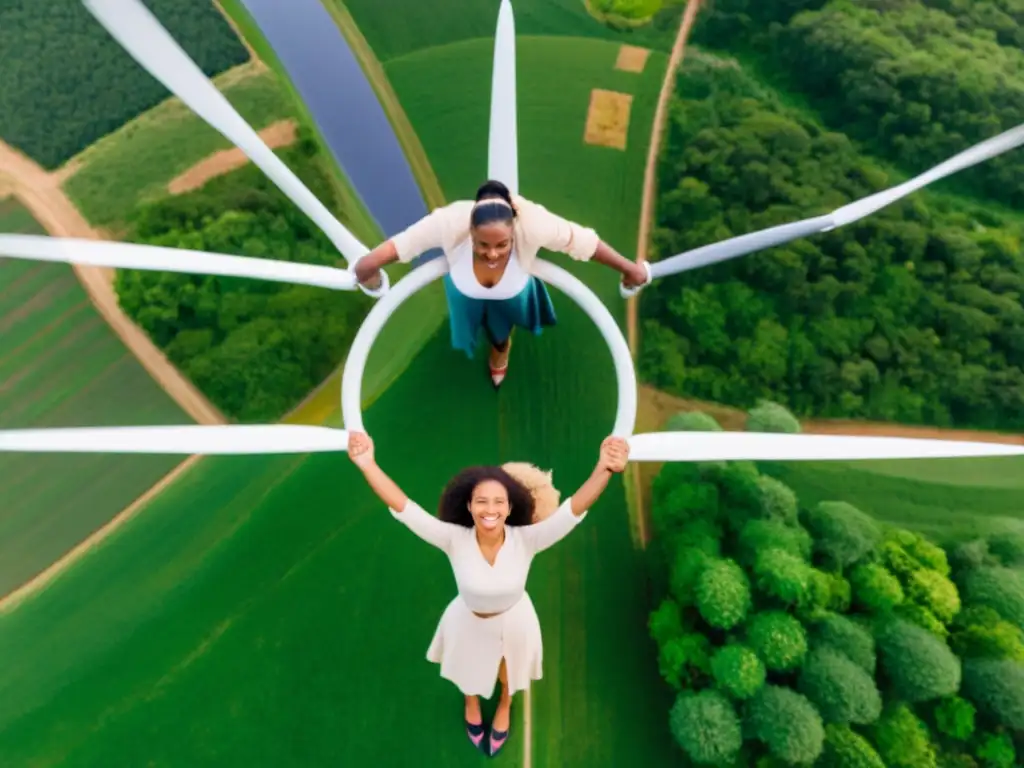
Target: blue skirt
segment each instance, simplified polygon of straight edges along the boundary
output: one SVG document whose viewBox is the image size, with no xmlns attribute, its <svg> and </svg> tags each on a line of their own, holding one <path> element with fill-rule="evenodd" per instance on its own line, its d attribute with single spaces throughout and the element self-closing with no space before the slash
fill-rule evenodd
<svg viewBox="0 0 1024 768">
<path fill-rule="evenodd" d="M 509 338 L 515 326 L 519 326 L 536 335 L 540 335 L 543 327 L 556 325 L 556 317 L 552 301 L 545 285 L 535 277 L 531 276 L 526 288 L 513 298 L 499 300 L 476 299 L 465 296 L 455 286 L 449 275 L 445 275 L 444 279 L 451 329 L 451 341 L 453 348 L 464 351 L 469 358 L 473 359 L 481 328 L 492 346 L 500 346 Z"/>
</svg>

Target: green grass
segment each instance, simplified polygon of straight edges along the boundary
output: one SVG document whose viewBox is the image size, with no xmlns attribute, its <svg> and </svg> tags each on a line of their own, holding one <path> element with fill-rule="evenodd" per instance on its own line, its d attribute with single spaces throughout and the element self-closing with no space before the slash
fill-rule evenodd
<svg viewBox="0 0 1024 768">
<path fill-rule="evenodd" d="M 68 265 L 0 258 L 0 428 L 166 424 L 184 424 L 191 420 L 153 380 L 99 315 Z M 0 485 L 4 488 L 0 509 L 0 596 L 9 592 L 43 570 L 136 499 L 180 461 L 177 457 L 155 456 L 0 454 Z M 25 209 L 10 200 L 0 200 L 0 232 L 43 233 Z"/>
<path fill-rule="evenodd" d="M 1024 531 L 1024 459 L 1016 457 L 999 458 L 846 462 L 809 462 L 770 466 L 769 471 L 791 486 L 797 493 L 802 505 L 809 506 L 824 500 L 844 500 L 885 522 L 919 531 L 941 543 L 949 543 L 1004 530 Z"/>
<path fill-rule="evenodd" d="M 396 58 L 415 52 L 470 39 L 484 39 L 492 50 L 498 3 L 481 0 L 445 0 L 443 11 L 439 12 L 437 5 L 416 0 L 391 0 L 384 6 L 377 0 L 324 0 L 329 3 L 343 2 L 380 60 L 385 64 Z M 653 48 L 667 52 L 671 48 L 681 7 L 675 6 L 668 10 L 662 23 L 627 32 L 617 32 L 595 20 L 588 12 L 582 0 L 515 0 L 514 7 L 517 37 L 536 36 L 582 36 Z M 519 77 L 524 88 L 534 84 Z"/>
<path fill-rule="evenodd" d="M 431 634 L 455 588 L 446 559 L 393 521 L 342 456 L 205 459 L 126 527 L 47 590 L 0 622 L 0 752 L 14 765 L 190 766 L 480 765 L 462 733 L 460 696 L 423 657 Z M 554 469 L 557 484 L 567 496 L 587 477 L 615 414 L 611 361 L 597 329 L 556 291 L 559 326 L 538 338 L 519 336 L 509 379 L 498 395 L 487 385 L 484 355 L 471 362 L 449 348 L 446 325 L 366 414 L 381 462 L 411 496 L 432 507 L 447 477 L 466 464 L 524 458 Z M 545 679 L 535 687 L 535 765 L 666 765 L 677 759 L 666 732 L 668 706 L 645 627 L 647 611 L 642 555 L 632 548 L 622 484 L 616 480 L 580 530 L 535 562 L 529 586 L 545 632 Z M 634 248 L 644 151 L 665 57 L 659 57 L 640 78 L 613 71 L 617 47 L 593 40 L 520 39 L 520 68 L 520 141 L 523 191 L 567 216 L 600 226 L 601 234 L 627 254 Z M 491 48 L 484 40 L 394 62 L 388 72 L 450 198 L 467 195 L 486 171 L 482 137 L 489 104 L 471 94 L 487 91 Z M 591 87 L 621 88 L 637 94 L 628 152 L 584 146 L 581 137 Z M 615 275 L 595 265 L 570 265 L 622 316 Z M 524 744 L 518 732 L 505 750 L 508 765 L 520 764 Z M 370 366 L 387 366 L 395 344 L 376 345 Z M 435 85 L 456 74 L 455 87 L 443 93 Z M 397 328 L 411 321 L 405 306 L 393 321 Z M 429 100 L 419 89 L 434 84 Z"/>
<path fill-rule="evenodd" d="M 75 160 L 85 164 L 64 183 L 64 189 L 76 206 L 91 223 L 98 226 L 117 225 L 140 202 L 156 199 L 167 195 L 166 185 L 175 177 L 212 153 L 232 146 L 229 141 L 175 97 L 169 99 L 83 151 Z M 278 120 L 293 117 L 295 112 L 287 93 L 273 73 L 264 71 L 246 76 L 223 88 L 222 93 L 257 131 Z"/>
</svg>

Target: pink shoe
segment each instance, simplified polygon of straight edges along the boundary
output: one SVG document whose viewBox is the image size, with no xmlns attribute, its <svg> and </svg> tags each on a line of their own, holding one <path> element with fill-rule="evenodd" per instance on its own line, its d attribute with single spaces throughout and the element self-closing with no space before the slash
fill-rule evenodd
<svg viewBox="0 0 1024 768">
<path fill-rule="evenodd" d="M 466 726 L 467 734 L 470 740 L 476 748 L 481 749 L 483 740 L 485 733 L 485 728 L 482 722 L 481 723 L 473 724 L 466 720 Z"/>
<path fill-rule="evenodd" d="M 508 362 L 503 366 L 497 369 L 493 366 L 489 366 L 490 375 L 492 383 L 495 389 L 499 388 L 504 380 L 508 369 Z"/>
<path fill-rule="evenodd" d="M 501 732 L 497 731 L 492 728 L 490 733 L 489 744 L 490 749 L 489 754 L 492 757 L 496 756 L 508 739 L 509 733 L 509 729 Z"/>
</svg>

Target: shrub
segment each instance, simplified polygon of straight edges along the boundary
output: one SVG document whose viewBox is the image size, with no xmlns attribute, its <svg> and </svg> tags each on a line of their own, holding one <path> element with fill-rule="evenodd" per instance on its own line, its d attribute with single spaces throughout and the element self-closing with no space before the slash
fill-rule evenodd
<svg viewBox="0 0 1024 768">
<path fill-rule="evenodd" d="M 822 752 L 824 739 L 824 728 L 820 715 L 809 700 L 799 693 L 788 688 L 767 684 L 751 699 L 747 712 L 746 723 L 752 736 L 763 743 L 772 755 L 789 763 L 802 764 L 810 763 L 817 759 Z"/>
<path fill-rule="evenodd" d="M 937 572 L 943 576 L 949 576 L 951 570 L 946 553 L 942 548 L 918 534 L 906 531 L 908 535 L 901 545 L 907 553 L 924 567 Z"/>
<path fill-rule="evenodd" d="M 896 619 L 888 622 L 879 629 L 877 641 L 882 667 L 899 697 L 908 702 L 915 703 L 943 697 L 956 693 L 961 683 L 961 662 L 942 640 L 920 627 L 903 620 Z"/>
<path fill-rule="evenodd" d="M 1015 748 L 1012 741 L 1008 735 L 1004 734 L 986 734 L 980 739 L 976 753 L 979 759 L 983 760 L 986 768 L 1013 768 L 1017 765 Z"/>
<path fill-rule="evenodd" d="M 731 560 L 720 560 L 709 563 L 701 573 L 696 586 L 696 604 L 701 615 L 711 626 L 721 629 L 730 629 L 744 620 L 751 604 L 750 586 L 746 575 L 741 567 Z"/>
<path fill-rule="evenodd" d="M 885 764 L 868 740 L 845 725 L 830 724 L 825 727 L 825 740 L 823 753 L 815 764 L 815 768 L 886 768 Z"/>
<path fill-rule="evenodd" d="M 930 741 L 927 726 L 911 710 L 907 705 L 901 703 L 885 711 L 873 729 L 875 747 L 888 768 L 937 768 L 936 750 Z"/>
<path fill-rule="evenodd" d="M 764 433 L 782 433 L 795 434 L 801 432 L 800 422 L 787 408 L 780 404 L 762 400 L 753 408 L 749 411 L 745 427 L 746 431 Z"/>
<path fill-rule="evenodd" d="M 756 561 L 758 554 L 773 549 L 784 551 L 803 560 L 809 557 L 813 543 L 809 533 L 801 527 L 787 525 L 777 520 L 752 520 L 744 525 L 738 537 L 738 548 L 742 562 L 751 563 Z"/>
<path fill-rule="evenodd" d="M 1013 660 L 969 659 L 964 662 L 963 696 L 972 702 L 982 714 L 992 718 L 995 722 L 1009 729 L 1019 731 L 1024 730 L 1024 664 Z"/>
<path fill-rule="evenodd" d="M 672 639 L 683 635 L 684 631 L 680 609 L 677 603 L 667 598 L 662 600 L 657 609 L 651 612 L 648 623 L 649 633 L 659 647 Z"/>
<path fill-rule="evenodd" d="M 676 690 L 693 686 L 710 675 L 710 662 L 712 647 L 707 637 L 699 633 L 687 632 L 680 636 L 669 640 L 660 646 L 658 658 L 659 672 L 669 685 Z"/>
<path fill-rule="evenodd" d="M 697 596 L 697 588 L 701 575 L 710 563 L 714 561 L 714 555 L 693 547 L 683 547 L 678 549 L 671 565 L 669 580 L 671 594 L 678 602 L 681 607 L 688 607 L 696 604 Z"/>
<path fill-rule="evenodd" d="M 685 411 L 674 414 L 666 422 L 662 431 L 720 432 L 724 430 L 716 419 L 707 413 L 696 411 Z"/>
<path fill-rule="evenodd" d="M 755 560 L 753 570 L 756 588 L 765 595 L 785 605 L 800 605 L 808 599 L 811 577 L 811 567 L 797 556 L 778 549 L 768 549 L 759 553 Z"/>
<path fill-rule="evenodd" d="M 952 569 L 958 572 L 972 570 L 981 566 L 992 564 L 994 559 L 990 556 L 987 542 L 983 539 L 977 539 L 959 544 L 950 552 L 949 559 Z"/>
<path fill-rule="evenodd" d="M 964 599 L 968 604 L 989 606 L 1004 618 L 1020 627 L 1024 627 L 1024 579 L 1018 571 L 1003 567 L 983 567 L 968 573 L 964 580 Z"/>
<path fill-rule="evenodd" d="M 852 661 L 873 676 L 876 666 L 875 640 L 869 631 L 846 617 L 833 613 L 825 616 L 815 623 L 811 633 L 812 646 L 826 646 L 842 652 Z"/>
<path fill-rule="evenodd" d="M 1015 568 L 1024 566 L 1024 533 L 1011 532 L 990 535 L 987 542 L 989 552 L 998 560 L 1001 565 Z"/>
<path fill-rule="evenodd" d="M 807 515 L 807 526 L 814 537 L 816 551 L 826 558 L 829 563 L 839 568 L 845 568 L 853 564 L 875 549 L 882 537 L 881 531 L 876 521 L 850 504 L 832 501 L 819 503 Z"/>
<path fill-rule="evenodd" d="M 936 726 L 940 733 L 952 739 L 963 742 L 968 741 L 974 733 L 976 708 L 968 701 L 956 695 L 941 700 L 935 711 Z"/>
<path fill-rule="evenodd" d="M 1002 658 L 1024 661 L 1024 631 L 1019 627 L 1005 620 L 994 609 L 984 606 L 970 606 L 957 615 L 951 638 L 951 645 L 954 651 L 963 658 Z"/>
<path fill-rule="evenodd" d="M 851 724 L 865 725 L 874 722 L 880 715 L 882 708 L 882 699 L 872 677 L 863 669 L 838 650 L 822 646 L 811 651 L 804 662 L 798 682 L 798 690 L 814 703 L 826 723 Z"/>
<path fill-rule="evenodd" d="M 929 610 L 918 604 L 904 603 L 895 609 L 895 614 L 901 617 L 945 641 L 948 636 L 948 631 L 943 623 Z"/>
<path fill-rule="evenodd" d="M 795 524 L 798 518 L 798 503 L 796 495 L 793 490 L 780 481 L 767 475 L 761 475 L 757 480 L 761 495 L 761 514 L 763 518 L 770 520 L 777 520 L 784 523 Z"/>
<path fill-rule="evenodd" d="M 882 563 L 892 572 L 906 578 L 923 567 L 921 564 L 904 549 L 902 545 L 895 541 L 890 540 L 882 543 L 879 550 Z"/>
<path fill-rule="evenodd" d="M 652 503 L 652 526 L 657 537 L 665 537 L 679 529 L 688 529 L 695 524 L 702 525 L 705 532 L 713 528 L 718 510 L 718 489 L 712 484 L 697 482 L 690 482 L 681 484 L 670 491 L 664 490 L 659 501 Z M 715 539 L 719 538 L 717 530 L 714 535 Z"/>
<path fill-rule="evenodd" d="M 719 688 L 734 698 L 741 700 L 751 698 L 763 685 L 766 678 L 766 670 L 764 664 L 752 650 L 741 645 L 733 644 L 719 649 L 712 658 L 711 663 L 712 674 Z"/>
<path fill-rule="evenodd" d="M 945 623 L 952 621 L 956 614 L 960 611 L 961 605 L 959 594 L 955 585 L 946 577 L 934 570 L 918 570 L 911 574 L 908 579 L 906 595 L 912 601 L 928 609 L 941 621 Z"/>
<path fill-rule="evenodd" d="M 729 462 L 722 467 L 707 466 L 707 478 L 718 485 L 722 507 L 727 521 L 733 530 L 739 530 L 748 519 L 762 517 L 762 492 L 759 479 L 760 475 L 755 465 L 749 462 Z"/>
<path fill-rule="evenodd" d="M 775 671 L 785 671 L 793 669 L 800 665 L 807 652 L 807 639 L 805 629 L 796 618 L 780 611 L 769 611 L 755 615 L 747 624 L 746 635 L 748 644 L 764 662 L 767 669 Z"/>
<path fill-rule="evenodd" d="M 853 603 L 873 613 L 884 613 L 891 610 L 904 601 L 904 593 L 899 580 L 884 567 L 875 563 L 863 563 L 854 568 L 850 575 Z"/>
<path fill-rule="evenodd" d="M 718 691 L 706 690 L 698 693 L 686 692 L 680 693 L 670 712 L 669 723 L 674 739 L 693 761 L 700 764 L 718 764 L 729 763 L 736 759 L 742 745 L 742 733 L 740 721 L 730 701 Z"/>
</svg>

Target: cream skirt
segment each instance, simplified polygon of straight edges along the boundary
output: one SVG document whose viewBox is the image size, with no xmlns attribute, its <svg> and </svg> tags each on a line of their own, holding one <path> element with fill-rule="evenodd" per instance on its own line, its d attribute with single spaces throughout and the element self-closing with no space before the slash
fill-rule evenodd
<svg viewBox="0 0 1024 768">
<path fill-rule="evenodd" d="M 510 693 L 527 689 L 531 681 L 542 679 L 542 641 L 539 620 L 529 596 L 525 593 L 518 603 L 504 613 L 488 618 L 482 618 L 474 614 L 460 597 L 454 598 L 444 611 L 427 653 L 427 660 L 441 665 L 440 675 L 453 683 L 465 694 L 491 698 L 495 690 L 501 658 L 505 659 Z"/>
</svg>

